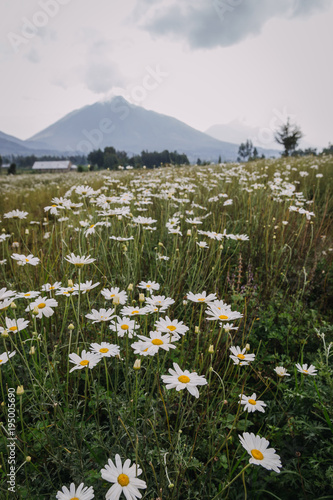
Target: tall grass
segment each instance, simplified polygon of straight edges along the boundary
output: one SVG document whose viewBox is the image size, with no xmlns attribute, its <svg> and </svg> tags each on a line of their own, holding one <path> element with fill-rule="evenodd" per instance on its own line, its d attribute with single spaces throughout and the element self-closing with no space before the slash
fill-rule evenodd
<svg viewBox="0 0 333 500">
<path fill-rule="evenodd" d="M 117 454 L 139 464 L 148 488 L 141 493 L 146 499 L 291 498 L 328 498 L 332 495 L 333 477 L 332 455 L 333 383 L 329 347 L 332 338 L 330 302 L 332 298 L 332 157 L 298 159 L 264 160 L 241 166 L 180 167 L 122 172 L 96 172 L 79 174 L 1 177 L 0 214 L 16 209 L 29 212 L 24 220 L 1 217 L 2 232 L 11 236 L 0 242 L 0 273 L 2 286 L 17 292 L 41 291 L 43 284 L 60 282 L 64 288 L 89 281 L 100 284 L 87 293 L 56 295 L 56 291 L 40 293 L 59 301 L 52 317 L 39 319 L 27 307 L 30 300 L 16 297 L 13 304 L 0 312 L 3 352 L 17 351 L 1 368 L 1 498 L 52 499 L 63 485 L 84 483 L 95 488 L 95 498 L 104 498 L 110 485 L 101 479 L 100 469 Z M 149 336 L 159 318 L 179 319 L 190 329 L 177 343 L 176 349 L 151 356 L 135 356 L 131 345 L 138 339 L 118 336 L 108 328 L 109 322 L 95 323 L 85 317 L 92 309 L 113 308 L 119 317 L 122 306 L 106 300 L 100 290 L 116 286 L 128 293 L 127 305 L 141 308 L 138 285 L 142 280 L 160 283 L 158 293 L 176 301 L 164 312 L 135 316 L 139 335 Z M 245 431 L 265 437 L 281 457 L 282 467 L 280 474 L 254 465 L 247 468 L 249 457 L 237 438 Z M 243 316 L 234 322 L 238 329 L 227 331 L 216 321 L 207 321 L 206 305 L 186 300 L 188 292 L 199 293 L 214 293 Z M 24 385 L 24 394 L 16 396 L 16 494 L 7 491 L 8 455 L 7 389 Z M 120 357 L 103 358 L 95 368 L 70 371 L 69 354 L 90 350 L 91 343 L 104 341 L 120 346 Z M 185 391 L 167 390 L 161 378 L 174 364 L 205 377 L 208 383 L 199 389 L 199 399 Z M 265 413 L 247 413 L 239 403 L 240 395 L 255 394 L 267 404 Z M 255 354 L 255 361 L 246 366 L 234 365 L 230 357 L 230 346 L 240 346 Z M 64 196 L 82 207 L 58 210 L 58 216 L 44 211 L 54 197 Z M 95 203 L 103 193 L 108 199 L 106 208 L 129 207 L 130 215 L 101 216 L 102 207 Z M 7 331 L 5 318 L 28 318 L 28 327 L 16 333 Z M 38 266 L 18 266 L 11 254 L 32 254 L 40 259 Z M 72 253 L 97 259 L 79 269 L 64 258 Z M 319 371 L 316 377 L 299 374 L 295 362 L 314 364 Z M 248 242 L 230 238 L 212 239 L 199 231 L 249 236 Z M 179 217 L 180 234 L 170 234 L 165 224 L 173 217 Z M 155 219 L 151 229 L 133 222 L 138 215 Z M 95 190 L 90 196 L 79 195 L 74 188 L 84 184 Z M 279 378 L 273 370 L 277 365 L 286 367 L 291 377 Z M 86 229 L 97 222 L 111 223 L 95 227 L 95 233 L 85 236 Z M 314 216 L 288 210 L 291 205 L 313 212 Z M 193 217 L 200 217 L 202 224 L 185 222 Z M 141 358 L 141 369 L 134 370 L 135 359 Z M 127 241 L 116 241 L 109 236 L 133 238 Z M 121 204 L 118 198 L 126 194 L 129 202 Z M 206 241 L 210 248 L 199 248 L 199 241 Z"/>
</svg>

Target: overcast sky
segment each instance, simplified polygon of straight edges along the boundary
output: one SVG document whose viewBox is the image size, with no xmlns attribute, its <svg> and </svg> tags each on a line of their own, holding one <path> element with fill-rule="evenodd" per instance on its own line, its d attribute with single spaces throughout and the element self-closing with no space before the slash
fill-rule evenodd
<svg viewBox="0 0 333 500">
<path fill-rule="evenodd" d="M 263 131 L 279 125 L 288 116 L 302 127 L 307 143 L 321 147 L 333 141 L 332 57 L 333 43 L 333 0 L 121 0 L 1 0 L 0 9 L 0 111 L 0 130 L 25 140 L 74 109 L 120 94 L 132 102 L 152 110 L 173 116 L 202 131 L 214 124 L 227 123 L 236 119 L 242 123 L 261 127 Z"/>
</svg>

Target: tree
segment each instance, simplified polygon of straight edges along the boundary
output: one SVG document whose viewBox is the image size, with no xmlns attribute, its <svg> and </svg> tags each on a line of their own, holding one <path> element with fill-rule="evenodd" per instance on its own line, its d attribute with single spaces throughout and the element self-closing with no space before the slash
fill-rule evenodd
<svg viewBox="0 0 333 500">
<path fill-rule="evenodd" d="M 8 175 L 11 174 L 15 175 L 16 173 L 16 165 L 15 163 L 11 163 L 9 168 L 8 169 Z"/>
<path fill-rule="evenodd" d="M 296 148 L 300 139 L 303 137 L 303 133 L 298 125 L 290 125 L 290 120 L 288 117 L 287 123 L 282 125 L 278 131 L 275 136 L 275 140 L 280 144 L 284 146 L 284 151 L 282 155 L 288 157 Z"/>
<path fill-rule="evenodd" d="M 240 161 L 244 161 L 252 156 L 253 148 L 253 144 L 251 140 L 247 140 L 246 143 L 241 143 L 240 147 L 239 145 L 238 156 L 238 160 Z"/>
</svg>

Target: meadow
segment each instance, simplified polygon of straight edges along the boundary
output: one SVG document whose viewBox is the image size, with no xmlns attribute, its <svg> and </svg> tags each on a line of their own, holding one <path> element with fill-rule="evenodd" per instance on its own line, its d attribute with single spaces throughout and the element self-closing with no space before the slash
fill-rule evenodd
<svg viewBox="0 0 333 500">
<path fill-rule="evenodd" d="M 0 176 L 0 338 L 1 431 L 0 448 L 0 499 L 46 499 L 71 500 L 110 499 L 189 500 L 242 499 L 321 500 L 333 498 L 333 330 L 332 326 L 333 260 L 333 156 L 260 160 L 250 163 L 82 173 Z"/>
</svg>

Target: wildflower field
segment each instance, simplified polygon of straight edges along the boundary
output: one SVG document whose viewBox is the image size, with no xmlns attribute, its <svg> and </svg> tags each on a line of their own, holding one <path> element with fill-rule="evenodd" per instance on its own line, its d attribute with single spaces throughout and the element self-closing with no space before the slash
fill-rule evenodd
<svg viewBox="0 0 333 500">
<path fill-rule="evenodd" d="M 278 499 L 333 499 L 333 378 L 332 365 L 333 231 L 333 160 L 332 156 L 262 160 L 250 163 L 82 173 L 0 176 L 0 336 L 1 431 L 0 450 L 0 499 L 114 500 L 143 498 L 151 500 Z"/>
</svg>

